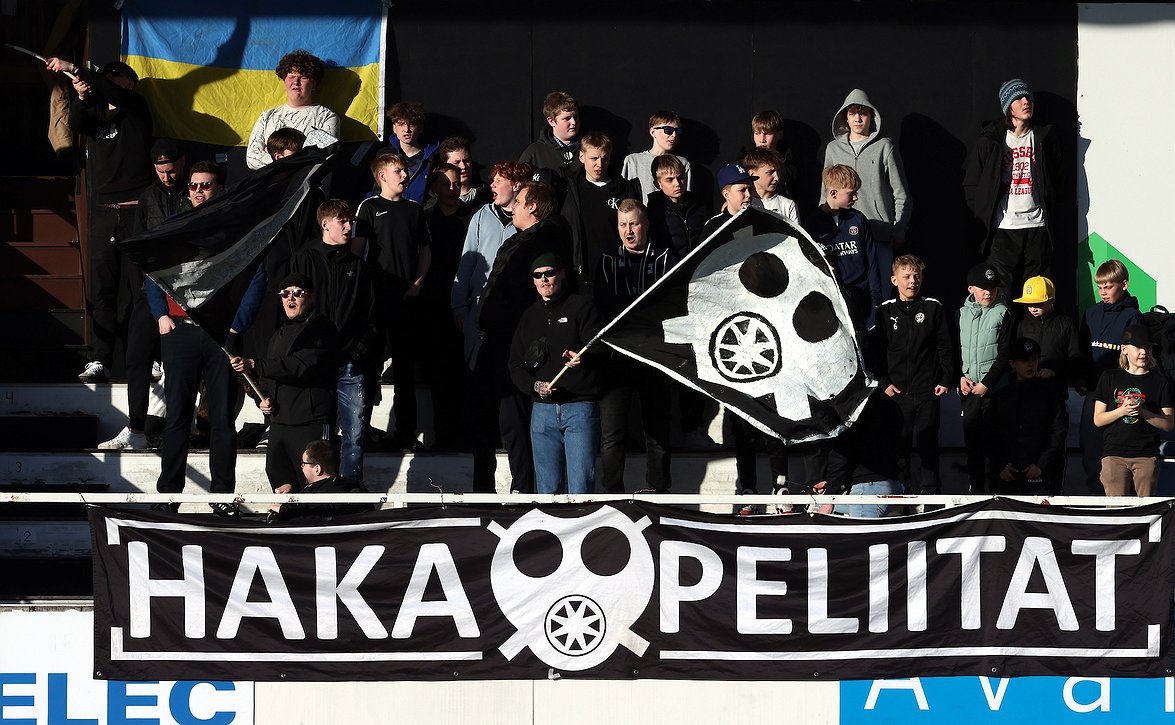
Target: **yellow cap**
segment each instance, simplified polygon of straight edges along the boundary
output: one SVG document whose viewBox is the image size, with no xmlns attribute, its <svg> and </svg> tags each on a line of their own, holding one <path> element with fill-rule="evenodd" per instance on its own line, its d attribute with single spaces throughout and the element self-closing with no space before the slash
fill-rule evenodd
<svg viewBox="0 0 1175 725">
<path fill-rule="evenodd" d="M 1024 282 L 1022 296 L 1012 301 L 1017 303 L 1030 304 L 1038 304 L 1055 299 L 1055 292 L 1053 282 L 1044 276 L 1035 276 L 1028 279 Z"/>
</svg>

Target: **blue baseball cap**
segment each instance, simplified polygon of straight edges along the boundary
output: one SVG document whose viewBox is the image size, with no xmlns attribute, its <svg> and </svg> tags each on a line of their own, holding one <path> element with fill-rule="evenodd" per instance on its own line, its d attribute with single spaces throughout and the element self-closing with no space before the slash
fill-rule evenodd
<svg viewBox="0 0 1175 725">
<path fill-rule="evenodd" d="M 760 177 L 750 175 L 742 165 L 736 163 L 732 163 L 725 166 L 720 169 L 717 175 L 717 183 L 720 190 L 732 184 L 741 183 L 748 183 L 758 179 Z"/>
</svg>

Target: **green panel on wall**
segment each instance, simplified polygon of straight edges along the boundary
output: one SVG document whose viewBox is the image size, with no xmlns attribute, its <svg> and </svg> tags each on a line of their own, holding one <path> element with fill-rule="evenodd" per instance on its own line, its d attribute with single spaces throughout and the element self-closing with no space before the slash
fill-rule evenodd
<svg viewBox="0 0 1175 725">
<path fill-rule="evenodd" d="M 1078 248 L 1078 301 L 1082 314 L 1088 306 L 1099 302 L 1094 274 L 1098 266 L 1110 259 L 1116 258 L 1124 263 L 1129 273 L 1129 291 L 1138 299 L 1140 308 L 1145 312 L 1157 303 L 1157 284 L 1154 277 L 1143 270 L 1126 255 L 1106 240 L 1096 233 L 1092 233 Z"/>
</svg>

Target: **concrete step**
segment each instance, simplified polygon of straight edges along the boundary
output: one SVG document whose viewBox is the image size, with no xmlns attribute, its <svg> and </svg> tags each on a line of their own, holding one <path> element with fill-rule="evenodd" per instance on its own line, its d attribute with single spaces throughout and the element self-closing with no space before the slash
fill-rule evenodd
<svg viewBox="0 0 1175 725">
<path fill-rule="evenodd" d="M 93 451 L 89 452 L 0 452 L 0 498 L 4 490 L 61 490 L 62 484 L 83 484 L 95 490 L 114 492 L 154 492 L 160 469 L 158 452 Z M 367 453 L 365 457 L 365 485 L 373 492 L 418 493 L 469 492 L 472 487 L 472 457 L 462 453 Z M 733 454 L 674 453 L 672 462 L 673 488 L 676 493 L 735 493 L 736 475 Z M 270 489 L 265 473 L 265 451 L 239 451 L 237 459 L 237 491 L 244 493 L 269 493 Z M 186 493 L 207 493 L 210 479 L 207 450 L 194 450 L 189 454 Z M 643 486 L 645 466 L 643 454 L 634 452 L 627 457 L 626 476 L 630 489 Z M 496 472 L 498 493 L 508 493 L 510 489 L 509 469 L 505 455 L 499 453 Z M 760 479 L 766 482 L 768 469 L 766 458 L 760 457 Z"/>
<path fill-rule="evenodd" d="M 97 416 L 97 436 L 89 448 L 116 435 L 127 423 L 128 400 L 125 381 L 106 383 L 0 383 L 0 415 L 21 414 L 85 413 Z M 420 437 L 426 447 L 434 443 L 431 399 L 428 386 L 419 386 L 416 391 Z M 373 409 L 371 425 L 381 430 L 391 430 L 393 421 L 392 404 L 394 385 L 384 383 L 381 387 L 382 401 Z M 264 419 L 255 404 L 246 399 L 235 424 L 238 430 L 246 423 L 261 423 Z M 719 409 L 710 422 L 709 434 L 714 441 L 724 441 L 725 413 Z M 162 416 L 164 409 L 162 384 L 153 384 L 149 413 Z M 639 416 L 634 414 L 631 419 L 639 427 Z"/>
<path fill-rule="evenodd" d="M 10 412 L 27 413 L 81 412 L 98 415 L 98 442 L 111 438 L 126 425 L 127 403 L 125 382 L 94 384 L 62 383 L 0 383 L 0 415 Z M 949 393 L 941 399 L 940 445 L 946 448 L 961 448 L 963 444 L 961 430 L 959 396 Z M 418 423 L 426 447 L 432 444 L 432 410 L 428 386 L 417 387 Z M 391 408 L 394 386 L 385 383 L 382 387 L 382 401 L 373 412 L 372 426 L 387 431 L 393 419 Z M 1071 450 L 1079 447 L 1078 435 L 1082 398 L 1071 391 L 1068 406 L 1070 427 L 1067 445 Z M 710 420 L 708 432 L 711 438 L 719 443 L 730 440 L 725 410 L 717 409 Z M 237 421 L 238 431 L 244 422 L 261 422 L 262 418 L 255 405 L 247 400 Z M 162 386 L 156 385 L 151 395 L 162 401 Z M 675 426 L 675 444 L 681 443 Z M 639 417 L 635 415 L 631 418 L 639 427 Z"/>
</svg>

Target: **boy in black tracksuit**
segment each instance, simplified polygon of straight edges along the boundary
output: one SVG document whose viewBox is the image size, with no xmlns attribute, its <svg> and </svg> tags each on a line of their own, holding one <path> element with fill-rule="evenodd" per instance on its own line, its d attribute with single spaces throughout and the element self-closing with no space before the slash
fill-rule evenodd
<svg viewBox="0 0 1175 725">
<path fill-rule="evenodd" d="M 301 456 L 308 443 L 314 440 L 328 440 L 332 437 L 337 407 L 338 335 L 334 325 L 314 307 L 314 284 L 303 274 L 289 274 L 282 279 L 278 288 L 286 320 L 271 337 L 265 357 L 255 359 L 233 358 L 231 362 L 237 372 L 256 371 L 263 398 L 259 404 L 263 411 L 271 416 L 270 434 L 266 453 L 266 472 L 273 490 L 288 485 L 292 491 L 300 490 L 305 482 L 301 468 Z"/>
<path fill-rule="evenodd" d="M 880 387 L 900 408 L 903 421 L 899 457 L 901 474 L 911 494 L 941 494 L 938 436 L 940 421 L 940 397 L 948 392 L 955 378 L 952 345 L 944 311 L 939 300 L 920 296 L 924 263 L 914 255 L 903 255 L 894 260 L 891 281 L 897 288 L 899 297 L 884 302 L 877 310 L 876 323 L 870 332 L 872 353 L 877 357 L 873 367 Z M 920 461 L 916 467 L 911 462 L 911 441 Z"/>
<path fill-rule="evenodd" d="M 989 492 L 999 494 L 1058 495 L 1062 492 L 1065 443 L 1068 430 L 1068 415 L 1066 407 L 1066 388 L 1060 381 L 1038 378 L 1038 365 L 1041 359 L 1041 347 L 1034 339 L 1022 337 L 1013 342 L 1009 355 L 1009 362 L 1014 374 L 1012 383 L 992 393 L 990 407 L 984 419 L 985 435 L 990 474 Z"/>
</svg>

